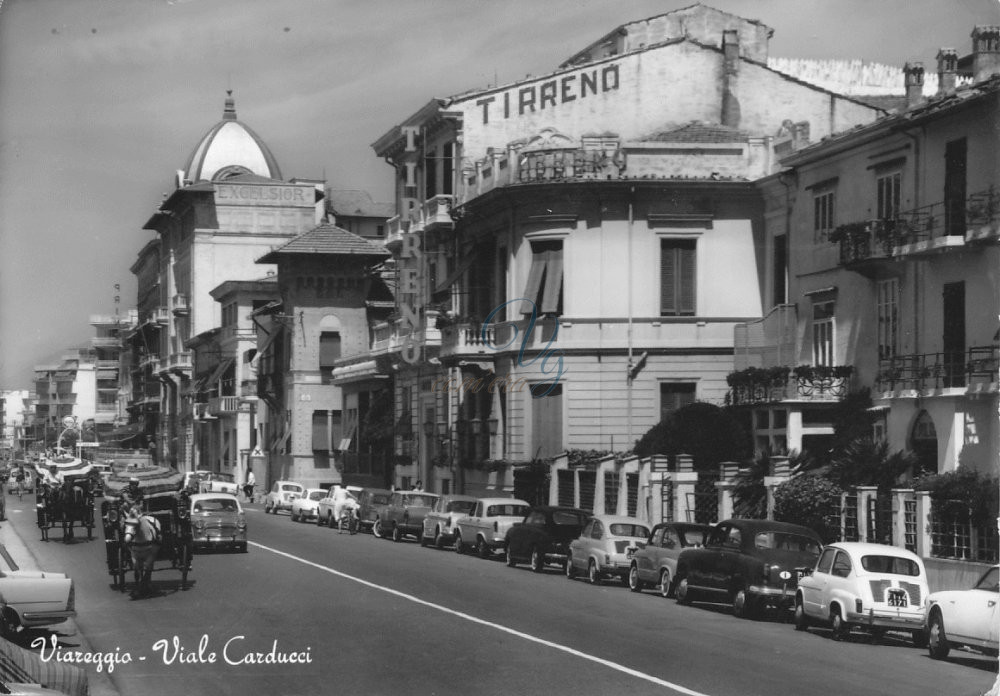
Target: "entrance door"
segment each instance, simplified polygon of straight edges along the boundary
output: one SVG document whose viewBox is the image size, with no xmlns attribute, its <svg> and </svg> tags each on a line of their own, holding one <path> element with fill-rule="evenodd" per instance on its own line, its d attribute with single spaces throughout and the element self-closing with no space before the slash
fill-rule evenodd
<svg viewBox="0 0 1000 696">
<path fill-rule="evenodd" d="M 960 387 L 965 385 L 965 353 L 966 349 L 965 334 L 965 293 L 964 282 L 946 283 L 943 288 L 943 333 L 944 387 Z"/>
</svg>

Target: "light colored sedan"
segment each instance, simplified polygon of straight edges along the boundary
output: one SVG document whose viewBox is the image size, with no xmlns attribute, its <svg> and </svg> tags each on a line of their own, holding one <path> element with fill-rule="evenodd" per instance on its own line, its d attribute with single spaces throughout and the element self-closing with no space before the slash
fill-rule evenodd
<svg viewBox="0 0 1000 696">
<path fill-rule="evenodd" d="M 474 547 L 481 558 L 490 558 L 496 550 L 504 548 L 507 531 L 515 524 L 522 521 L 530 509 L 530 505 L 524 500 L 509 498 L 482 498 L 477 500 L 476 506 L 471 513 L 457 521 L 455 536 L 455 548 L 458 553 L 464 553 L 468 547 Z"/>
<path fill-rule="evenodd" d="M 303 491 L 301 495 L 292 501 L 290 510 L 291 522 L 306 522 L 318 519 L 318 511 L 319 501 L 326 497 L 327 493 L 326 489 L 314 488 L 308 488 Z"/>
<path fill-rule="evenodd" d="M 606 515 L 597 515 L 588 520 L 578 537 L 569 544 L 569 555 L 565 568 L 567 578 L 572 579 L 579 573 L 585 573 L 590 584 L 599 584 L 604 578 L 617 578 L 624 581 L 628 577 L 632 552 L 639 544 L 644 544 L 649 536 L 649 528 L 645 522 L 633 517 Z"/>
<path fill-rule="evenodd" d="M 936 659 L 946 659 L 952 647 L 963 646 L 994 656 L 998 655 L 998 631 L 1000 627 L 1000 616 L 997 611 L 1000 604 L 1000 567 L 996 565 L 986 571 L 973 588 L 965 590 L 938 591 L 928 596 L 925 622 L 930 656 Z"/>
<path fill-rule="evenodd" d="M 854 627 L 869 631 L 874 639 L 887 630 L 908 631 L 917 647 L 923 647 L 925 639 L 923 627 L 928 590 L 927 579 L 922 559 L 908 550 L 893 546 L 860 542 L 838 542 L 825 547 L 814 568 L 806 571 L 798 583 L 795 599 L 795 630 L 805 630 L 809 624 L 825 624 L 832 627 L 834 640 L 845 638 Z"/>
<path fill-rule="evenodd" d="M 18 627 L 30 628 L 54 625 L 65 622 L 69 618 L 75 616 L 75 587 L 73 581 L 62 573 L 9 569 L 5 564 L 0 573 L 0 596 L 2 603 L 0 614 L 0 636 L 10 639 Z"/>
<path fill-rule="evenodd" d="M 458 521 L 473 511 L 477 502 L 477 498 L 464 495 L 443 495 L 435 501 L 431 509 L 424 517 L 422 533 L 420 539 L 421 547 L 433 543 L 436 548 L 440 549 L 453 543 Z"/>
<path fill-rule="evenodd" d="M 243 553 L 247 553 L 247 524 L 245 514 L 239 501 L 234 495 L 223 493 L 201 493 L 190 496 L 191 513 L 192 541 L 195 548 L 210 549 L 229 548 Z"/>
<path fill-rule="evenodd" d="M 667 522 L 656 525 L 645 544 L 639 544 L 631 559 L 628 580 L 630 591 L 639 592 L 648 587 L 656 586 L 663 597 L 672 597 L 676 575 L 678 557 L 684 548 L 702 546 L 711 530 L 711 525 L 676 522 Z"/>
<path fill-rule="evenodd" d="M 264 512 L 277 514 L 279 510 L 285 509 L 290 511 L 293 500 L 302 495 L 305 489 L 301 484 L 292 481 L 280 480 L 273 483 L 271 489 L 266 495 L 264 501 Z"/>
</svg>

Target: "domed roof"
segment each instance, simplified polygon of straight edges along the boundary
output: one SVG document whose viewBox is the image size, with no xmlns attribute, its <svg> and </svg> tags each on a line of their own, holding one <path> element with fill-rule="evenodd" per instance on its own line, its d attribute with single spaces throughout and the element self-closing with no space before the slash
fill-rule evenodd
<svg viewBox="0 0 1000 696">
<path fill-rule="evenodd" d="M 282 176 L 274 156 L 256 133 L 237 119 L 234 100 L 230 89 L 227 93 L 222 120 L 213 126 L 200 141 L 184 168 L 184 179 L 190 182 L 221 180 L 237 175 L 250 173 L 271 179 L 281 180 Z"/>
</svg>

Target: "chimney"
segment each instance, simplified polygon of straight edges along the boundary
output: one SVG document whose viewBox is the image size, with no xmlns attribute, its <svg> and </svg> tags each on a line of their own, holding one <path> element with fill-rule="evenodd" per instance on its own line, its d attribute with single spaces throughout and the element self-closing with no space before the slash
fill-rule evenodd
<svg viewBox="0 0 1000 696">
<path fill-rule="evenodd" d="M 724 60 L 723 65 L 722 99 L 721 120 L 722 125 L 733 128 L 738 128 L 740 120 L 740 105 L 735 93 L 738 84 L 739 64 L 740 60 L 739 56 L 740 46 L 738 32 L 734 30 L 724 30 L 723 35 L 723 40 L 722 44 Z"/>
<path fill-rule="evenodd" d="M 1000 73 L 1000 26 L 992 25 L 988 26 L 977 26 L 971 34 L 973 41 L 973 64 L 972 68 L 974 81 L 978 82 L 987 79 L 994 74 Z"/>
<path fill-rule="evenodd" d="M 956 76 L 958 56 L 956 50 L 951 48 L 941 48 L 936 56 L 937 60 L 938 88 L 937 94 L 941 95 L 954 92 L 956 85 Z"/>
<path fill-rule="evenodd" d="M 922 102 L 922 94 L 924 79 L 924 69 L 921 62 L 911 63 L 907 62 L 903 69 L 905 80 L 907 108 L 911 108 Z"/>
</svg>

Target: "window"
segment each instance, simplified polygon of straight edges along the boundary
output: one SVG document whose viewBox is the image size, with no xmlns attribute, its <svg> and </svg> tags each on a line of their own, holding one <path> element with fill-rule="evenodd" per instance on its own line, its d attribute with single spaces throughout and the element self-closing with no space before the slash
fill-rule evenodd
<svg viewBox="0 0 1000 696">
<path fill-rule="evenodd" d="M 835 559 L 831 570 L 831 574 L 837 577 L 847 578 L 850 575 L 852 566 L 849 556 L 845 552 L 841 551 L 837 555 Z"/>
<path fill-rule="evenodd" d="M 328 411 L 324 410 L 314 410 L 312 416 L 312 450 L 315 452 L 327 452 L 331 449 L 330 440 Z"/>
<path fill-rule="evenodd" d="M 787 300 L 787 235 L 776 235 L 773 240 L 773 270 L 772 305 L 784 304 Z"/>
<path fill-rule="evenodd" d="M 947 142 L 945 148 L 945 170 L 944 193 L 945 234 L 961 236 L 965 234 L 966 223 L 965 215 L 967 180 L 967 142 L 964 137 L 953 141 Z"/>
<path fill-rule="evenodd" d="M 322 380 L 323 384 L 329 384 L 332 378 L 332 374 L 334 363 L 341 357 L 341 338 L 339 332 L 323 332 L 320 334 L 319 349 L 319 368 L 322 374 Z"/>
<path fill-rule="evenodd" d="M 696 383 L 667 383 L 665 382 L 660 384 L 660 422 L 664 421 L 675 411 L 695 401 L 696 391 Z"/>
<path fill-rule="evenodd" d="M 876 208 L 876 216 L 878 220 L 894 219 L 898 216 L 900 209 L 900 191 L 901 173 L 897 171 L 879 176 L 876 180 L 877 193 Z"/>
<path fill-rule="evenodd" d="M 812 338 L 813 342 L 813 365 L 820 366 L 831 366 L 835 363 L 833 359 L 834 339 L 834 305 L 834 301 L 817 302 L 813 304 Z"/>
<path fill-rule="evenodd" d="M 661 316 L 693 316 L 695 312 L 696 241 L 692 239 L 675 240 L 665 238 L 661 243 Z"/>
<path fill-rule="evenodd" d="M 437 150 L 431 150 L 426 153 L 424 161 L 425 177 L 425 198 L 429 199 L 434 197 L 437 193 L 437 169 L 436 164 L 437 154 Z"/>
<path fill-rule="evenodd" d="M 442 193 L 448 195 L 453 194 L 454 162 L 454 144 L 449 142 L 443 145 L 442 166 Z"/>
<path fill-rule="evenodd" d="M 832 565 L 833 558 L 837 549 L 829 548 L 824 550 L 817 566 L 817 572 L 829 573 Z"/>
<path fill-rule="evenodd" d="M 545 382 L 532 386 L 531 390 L 533 398 L 530 399 L 532 434 L 531 452 L 538 458 L 545 458 L 554 456 L 563 450 L 562 425 L 562 385 Z"/>
<path fill-rule="evenodd" d="M 656 528 L 655 528 L 651 539 L 649 545 L 658 547 L 663 545 L 663 538 L 666 528 L 661 526 Z"/>
<path fill-rule="evenodd" d="M 664 530 L 662 542 L 662 547 L 669 549 L 681 547 L 681 543 L 677 531 L 671 527 Z"/>
<path fill-rule="evenodd" d="M 535 303 L 539 314 L 562 315 L 563 241 L 559 240 L 531 241 L 532 261 L 525 290 L 524 297 Z M 531 314 L 531 308 L 524 308 L 524 313 Z"/>
<path fill-rule="evenodd" d="M 830 190 L 814 194 L 814 241 L 817 242 L 825 241 L 829 233 L 834 228 L 834 206 L 835 200 L 834 191 Z"/>
<path fill-rule="evenodd" d="M 731 548 L 741 548 L 742 541 L 741 540 L 741 531 L 736 528 L 730 528 L 727 532 L 722 545 Z"/>
<path fill-rule="evenodd" d="M 898 353 L 898 279 L 893 278 L 879 281 L 876 288 L 878 345 L 878 360 L 889 360 Z"/>
<path fill-rule="evenodd" d="M 376 225 L 376 236 L 383 237 L 385 234 L 385 225 L 379 224 L 380 225 Z"/>
</svg>

